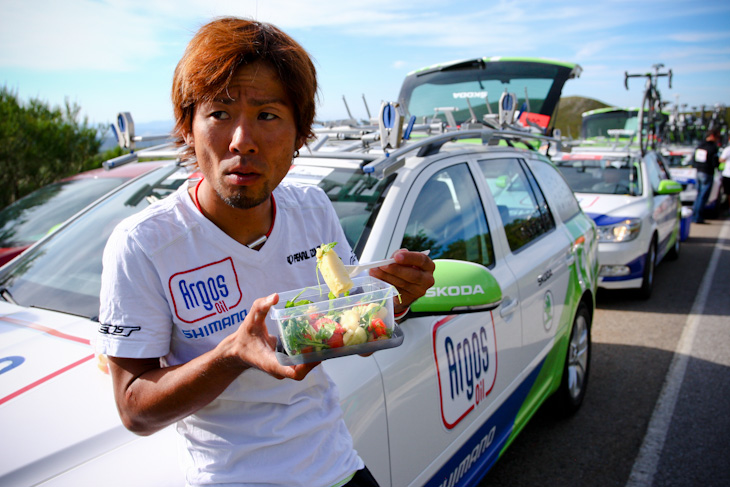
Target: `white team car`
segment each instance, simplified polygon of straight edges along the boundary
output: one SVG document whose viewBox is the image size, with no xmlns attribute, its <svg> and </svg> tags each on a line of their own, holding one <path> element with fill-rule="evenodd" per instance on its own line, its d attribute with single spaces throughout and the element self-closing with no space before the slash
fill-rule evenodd
<svg viewBox="0 0 730 487">
<path fill-rule="evenodd" d="M 547 399 L 559 414 L 573 413 L 582 405 L 590 368 L 590 338 L 598 271 L 596 225 L 583 212 L 558 169 L 535 149 L 513 147 L 548 140 L 521 130 L 485 127 L 452 131 L 442 123 L 429 124 L 430 135 L 403 141 L 398 115 L 394 123 L 386 103 L 378 130 L 332 146 L 313 144 L 313 153 L 298 159 L 286 179 L 293 182 L 319 185 L 330 197 L 353 249 L 362 263 L 389 257 L 396 249 L 429 250 L 436 263 L 435 284 L 402 324 L 403 345 L 366 356 L 348 356 L 322 362 L 339 388 L 344 415 L 358 451 L 382 487 L 473 485 L 482 477 Z M 0 426 L 7 445 L 0 468 L 0 486 L 38 485 L 179 486 L 185 483 L 178 467 L 172 427 L 149 437 L 137 437 L 125 430 L 118 417 L 102 357 L 95 357 L 88 341 L 97 328 L 102 249 L 115 223 L 188 183 L 190 171 L 173 163 L 130 182 L 83 212 L 0 271 Z M 308 248 L 292 258 L 315 260 Z M 376 138 L 394 146 L 374 147 Z"/>
<path fill-rule="evenodd" d="M 598 227 L 600 268 L 598 286 L 607 289 L 637 288 L 639 297 L 649 298 L 653 287 L 655 266 L 665 257 L 675 259 L 679 256 L 680 242 L 681 205 L 678 196 L 682 186 L 671 178 L 660 155 L 650 150 L 643 158 L 637 149 L 625 148 L 612 149 L 607 147 L 576 147 L 569 153 L 560 153 L 553 159 L 575 193 L 584 212 L 594 220 Z"/>
<path fill-rule="evenodd" d="M 680 195 L 681 204 L 691 207 L 696 199 L 698 191 L 697 188 L 697 171 L 692 165 L 692 155 L 694 151 L 694 147 L 679 146 L 670 146 L 661 150 L 662 155 L 666 161 L 668 169 L 672 178 L 683 186 Z M 715 213 L 719 211 L 723 201 L 728 196 L 723 193 L 722 176 L 721 171 L 715 171 L 713 183 L 704 211 Z"/>
</svg>

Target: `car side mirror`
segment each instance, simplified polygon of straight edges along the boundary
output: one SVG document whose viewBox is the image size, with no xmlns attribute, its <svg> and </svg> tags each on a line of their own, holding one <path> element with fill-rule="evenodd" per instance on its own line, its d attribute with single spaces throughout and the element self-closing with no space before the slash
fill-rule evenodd
<svg viewBox="0 0 730 487">
<path fill-rule="evenodd" d="M 676 181 L 672 180 L 661 180 L 658 188 L 656 192 L 659 195 L 680 193 L 683 190 L 681 184 Z"/>
<path fill-rule="evenodd" d="M 434 284 L 424 295 L 412 304 L 409 317 L 467 313 L 488 311 L 494 309 L 502 303 L 502 291 L 496 279 L 486 267 L 472 262 L 446 259 L 435 259 Z"/>
</svg>

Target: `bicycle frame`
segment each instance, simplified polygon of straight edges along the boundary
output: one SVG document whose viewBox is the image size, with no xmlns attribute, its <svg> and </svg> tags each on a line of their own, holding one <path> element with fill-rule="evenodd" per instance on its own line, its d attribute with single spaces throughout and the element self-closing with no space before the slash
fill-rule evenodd
<svg viewBox="0 0 730 487">
<path fill-rule="evenodd" d="M 642 156 L 645 154 L 650 144 L 652 149 L 656 149 L 657 140 L 662 137 L 660 125 L 661 121 L 658 114 L 662 109 L 662 102 L 660 93 L 657 87 L 658 78 L 663 77 L 668 77 L 669 88 L 671 89 L 672 75 L 671 69 L 666 72 L 659 72 L 665 66 L 662 64 L 657 64 L 653 66 L 655 72 L 632 74 L 625 72 L 624 84 L 627 90 L 629 89 L 628 84 L 628 79 L 636 77 L 644 77 L 646 80 L 643 97 L 638 116 L 638 138 Z M 643 136 L 646 129 L 646 137 Z"/>
</svg>

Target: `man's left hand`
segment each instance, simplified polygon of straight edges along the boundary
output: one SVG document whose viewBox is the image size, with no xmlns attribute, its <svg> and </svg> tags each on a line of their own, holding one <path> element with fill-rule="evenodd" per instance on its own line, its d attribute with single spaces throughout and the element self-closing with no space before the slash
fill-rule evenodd
<svg viewBox="0 0 730 487">
<path fill-rule="evenodd" d="M 406 249 L 399 249 L 393 255 L 396 263 L 372 269 L 368 273 L 373 277 L 392 284 L 400 294 L 400 300 L 396 297 L 394 304 L 394 311 L 396 315 L 405 310 L 417 299 L 424 295 L 434 283 L 433 273 L 435 269 L 435 264 L 428 256 L 420 252 L 413 252 Z"/>
</svg>

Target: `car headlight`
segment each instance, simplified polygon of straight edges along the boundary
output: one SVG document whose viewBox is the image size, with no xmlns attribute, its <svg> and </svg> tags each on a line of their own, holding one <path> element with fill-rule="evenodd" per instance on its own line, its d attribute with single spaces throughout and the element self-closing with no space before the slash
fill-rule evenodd
<svg viewBox="0 0 730 487">
<path fill-rule="evenodd" d="M 625 242 L 633 240 L 639 235 L 641 224 L 640 219 L 627 219 L 618 223 L 610 225 L 600 226 L 597 227 L 598 231 L 599 242 Z"/>
</svg>

